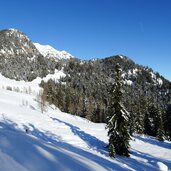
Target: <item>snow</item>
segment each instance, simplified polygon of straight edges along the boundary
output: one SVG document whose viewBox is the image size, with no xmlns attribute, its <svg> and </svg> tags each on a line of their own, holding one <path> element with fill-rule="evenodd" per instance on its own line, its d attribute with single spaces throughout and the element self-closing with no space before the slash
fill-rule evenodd
<svg viewBox="0 0 171 171">
<path fill-rule="evenodd" d="M 157 81 L 159 85 L 162 85 L 163 83 L 162 79 L 160 78 L 158 78 Z"/>
<path fill-rule="evenodd" d="M 118 56 L 122 59 L 125 58 L 121 55 Z"/>
<path fill-rule="evenodd" d="M 43 79 L 46 83 L 49 79 L 55 80 L 53 81 L 57 81 L 60 77 L 65 77 L 65 75 L 62 70 L 59 71 L 57 70 L 56 69 L 54 74 L 49 74 L 45 77 L 43 78 L 38 77 L 32 81 L 30 82 L 21 81 L 17 81 L 13 79 L 14 80 L 5 77 L 0 74 L 0 88 L 6 89 L 7 87 L 11 87 L 13 91 L 19 91 L 24 93 L 28 92 L 27 93 L 37 94 L 40 90 L 39 84 L 40 84 Z"/>
<path fill-rule="evenodd" d="M 20 39 L 21 37 L 20 42 L 22 38 L 26 39 L 25 38 L 28 40 L 26 41 L 30 41 L 30 40 L 25 34 L 14 28 L 12 28 L 8 29 L 8 32 L 6 33 L 9 37 L 10 36 L 13 34 L 15 34 L 15 36 L 19 37 Z"/>
<path fill-rule="evenodd" d="M 160 170 L 163 171 L 167 171 L 168 169 L 168 167 L 164 164 L 161 162 L 157 162 L 157 164 Z"/>
<path fill-rule="evenodd" d="M 5 54 L 4 48 L 3 50 L 2 48 L 0 52 L 3 54 Z"/>
<path fill-rule="evenodd" d="M 150 72 L 152 78 L 154 82 L 154 83 L 158 83 L 160 85 L 164 84 L 163 83 L 162 79 L 160 78 L 156 78 L 156 74 L 155 74 L 152 72 Z"/>
<path fill-rule="evenodd" d="M 126 84 L 130 86 L 134 83 L 130 80 L 126 80 L 125 79 L 124 84 Z"/>
<path fill-rule="evenodd" d="M 46 104 L 45 111 L 41 113 L 40 105 L 34 93 L 27 94 L 24 92 L 17 92 L 5 90 L 2 86 L 9 86 L 13 87 L 18 86 L 21 90 L 25 87 L 31 86 L 32 92 L 37 92 L 41 88 L 37 87 L 41 80 L 39 77 L 31 82 L 17 81 L 8 79 L 0 75 L 0 155 L 0 171 L 57 171 L 80 171 L 122 171 L 126 170 L 139 171 L 147 170 L 154 171 L 158 170 L 165 171 L 171 169 L 171 143 L 167 141 L 161 142 L 152 137 L 148 137 L 143 135 L 133 135 L 131 142 L 131 154 L 130 158 L 118 156 L 115 158 L 109 158 L 106 146 L 108 141 L 107 132 L 103 123 L 94 123 L 80 117 L 61 112 L 58 108 Z M 51 78 L 57 79 L 65 74 L 61 71 L 55 71 L 55 75 L 48 75 L 44 80 Z"/>
<path fill-rule="evenodd" d="M 137 76 L 138 69 L 136 68 L 132 70 L 133 76 Z"/>
<path fill-rule="evenodd" d="M 48 45 L 42 45 L 38 43 L 34 43 L 34 44 L 41 54 L 46 57 L 51 57 L 58 60 L 61 59 L 68 59 L 73 58 L 73 56 L 65 51 L 60 51 L 53 48 L 52 46 Z"/>
<path fill-rule="evenodd" d="M 13 35 L 11 34 L 19 32 L 17 29 L 11 28 L 7 30 L 11 32 L 8 32 L 7 34 L 8 36 Z"/>
<path fill-rule="evenodd" d="M 156 167 L 160 170 L 161 170 L 161 167 L 166 169 L 166 167 L 169 167 L 171 170 L 171 143 L 166 141 L 162 143 L 155 139 L 156 138 L 151 137 L 136 135 L 134 136 L 135 140 L 134 143 L 132 140 L 131 145 L 132 150 L 133 148 L 133 152 L 137 158 L 138 161 L 139 159 L 142 163 L 146 163 L 149 165 L 153 165 L 154 171 Z"/>
<path fill-rule="evenodd" d="M 152 72 L 150 72 L 151 76 L 154 80 L 156 79 L 156 75 Z"/>
<path fill-rule="evenodd" d="M 18 32 L 18 30 L 13 28 L 9 28 L 11 29 L 7 29 L 13 32 Z"/>
</svg>

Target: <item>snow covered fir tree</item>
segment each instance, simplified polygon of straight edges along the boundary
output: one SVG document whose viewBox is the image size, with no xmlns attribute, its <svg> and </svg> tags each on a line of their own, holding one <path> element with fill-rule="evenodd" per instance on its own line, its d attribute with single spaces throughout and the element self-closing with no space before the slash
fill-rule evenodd
<svg viewBox="0 0 171 171">
<path fill-rule="evenodd" d="M 113 157 L 115 154 L 122 155 L 129 157 L 129 144 L 130 136 L 128 132 L 128 121 L 129 115 L 125 108 L 124 107 L 121 102 L 122 100 L 122 95 L 123 93 L 122 88 L 123 84 L 122 75 L 121 77 L 122 72 L 121 68 L 119 64 L 116 65 L 115 77 L 115 81 L 113 85 L 113 87 L 111 91 L 110 105 L 109 108 L 109 119 L 107 124 L 109 140 L 109 146 L 108 144 L 109 151 L 109 155 Z"/>
</svg>

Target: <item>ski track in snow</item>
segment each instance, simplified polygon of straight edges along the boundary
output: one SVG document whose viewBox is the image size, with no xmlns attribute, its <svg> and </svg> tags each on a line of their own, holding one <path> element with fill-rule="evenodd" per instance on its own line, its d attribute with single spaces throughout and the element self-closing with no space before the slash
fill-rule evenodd
<svg viewBox="0 0 171 171">
<path fill-rule="evenodd" d="M 38 86 L 40 79 L 33 80 L 33 82 L 21 82 L 8 79 L 0 75 L 1 82 L 0 85 L 0 171 L 111 171 L 118 170 L 151 171 L 161 170 L 164 171 L 171 169 L 171 143 L 166 141 L 164 142 L 159 142 L 154 138 L 141 135 L 133 135 L 131 142 L 131 154 L 130 158 L 116 156 L 116 158 L 109 158 L 106 146 L 108 141 L 107 132 L 105 129 L 105 124 L 93 123 L 85 119 L 62 112 L 53 106 L 47 106 L 46 111 L 42 114 L 36 99 L 35 93 L 25 94 L 24 91 L 18 92 L 5 90 L 5 86 L 10 86 L 15 87 L 20 86 L 20 90 L 24 87 L 31 86 L 33 92 L 37 92 L 41 89 Z M 52 75 L 48 76 L 48 78 L 52 77 L 57 80 L 63 74 L 62 71 L 56 71 L 56 76 Z"/>
</svg>

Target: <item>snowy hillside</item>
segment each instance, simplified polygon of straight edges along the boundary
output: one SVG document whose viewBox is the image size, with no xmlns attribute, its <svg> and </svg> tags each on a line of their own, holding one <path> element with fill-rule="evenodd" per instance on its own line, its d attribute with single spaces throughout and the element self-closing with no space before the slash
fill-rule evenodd
<svg viewBox="0 0 171 171">
<path fill-rule="evenodd" d="M 41 54 L 46 57 L 50 57 L 58 60 L 61 59 L 68 59 L 73 58 L 73 56 L 67 52 L 65 51 L 60 51 L 55 49 L 49 45 L 42 45 L 38 43 L 34 43 L 34 44 Z"/>
<path fill-rule="evenodd" d="M 96 124 L 82 118 L 61 112 L 53 106 L 46 106 L 45 112 L 41 113 L 40 104 L 36 96 L 36 92 L 39 90 L 38 85 L 40 81 L 39 78 L 29 83 L 6 79 L 5 77 L 1 76 L 0 89 L 0 171 L 101 171 L 128 170 L 141 171 L 146 170 L 150 171 L 161 170 L 167 170 L 171 169 L 171 143 L 167 142 L 162 143 L 153 138 L 138 135 L 132 136 L 131 147 L 131 154 L 130 158 L 116 156 L 116 158 L 109 158 L 106 147 L 108 139 L 107 134 L 107 130 L 105 130 L 105 124 Z M 24 91 L 17 92 L 6 90 L 6 86 L 17 87 L 20 85 L 19 89 L 22 90 L 22 87 L 26 87 L 31 86 L 32 91 L 28 94 Z M 58 72 L 56 70 L 56 74 L 52 77 L 57 79 L 63 75 L 62 71 Z M 46 76 L 50 78 L 52 75 Z"/>
<path fill-rule="evenodd" d="M 33 44 L 31 40 L 28 38 L 26 34 L 18 30 L 14 29 L 6 29 L 4 30 L 0 30 L 0 73 L 4 76 L 12 79 L 19 80 L 31 81 L 37 77 L 43 77 L 49 73 L 53 73 L 55 69 L 55 65 L 54 60 L 52 61 L 48 59 L 45 59 Z"/>
<path fill-rule="evenodd" d="M 30 94 L 37 95 L 39 93 L 40 89 L 39 83 L 40 84 L 42 80 L 46 82 L 50 79 L 57 81 L 60 77 L 65 77 L 65 75 L 61 69 L 61 71 L 55 70 L 55 73 L 53 74 L 49 74 L 45 77 L 41 79 L 42 78 L 38 77 L 32 81 L 30 82 L 21 81 L 17 81 L 13 79 L 10 79 L 5 77 L 0 74 L 0 88 L 3 89 L 9 89 L 13 91 L 20 92 L 28 94 L 28 93 Z"/>
</svg>

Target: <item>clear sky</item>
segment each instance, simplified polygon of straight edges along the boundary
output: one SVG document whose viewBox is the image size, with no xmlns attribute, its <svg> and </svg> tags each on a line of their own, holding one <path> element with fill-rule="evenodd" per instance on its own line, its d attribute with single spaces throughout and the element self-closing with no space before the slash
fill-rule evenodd
<svg viewBox="0 0 171 171">
<path fill-rule="evenodd" d="M 171 81 L 171 0 L 0 0 L 0 29 L 11 28 L 16 28 L 26 33 L 31 40 L 43 44 L 48 44 L 59 50 L 66 50 L 74 56 L 81 59 L 85 59 L 100 58 L 120 54 L 126 55 L 132 59 L 137 63 L 150 67 L 157 71 Z"/>
</svg>

